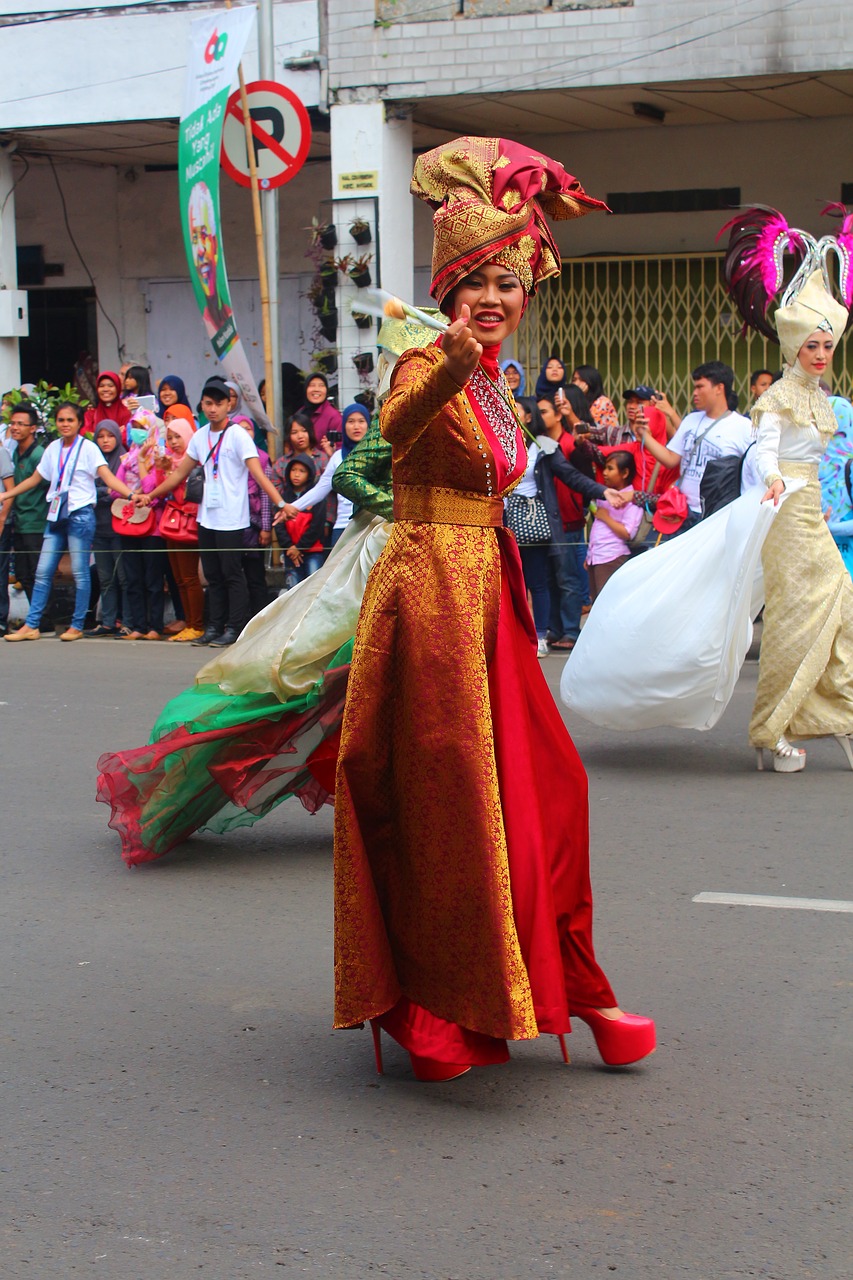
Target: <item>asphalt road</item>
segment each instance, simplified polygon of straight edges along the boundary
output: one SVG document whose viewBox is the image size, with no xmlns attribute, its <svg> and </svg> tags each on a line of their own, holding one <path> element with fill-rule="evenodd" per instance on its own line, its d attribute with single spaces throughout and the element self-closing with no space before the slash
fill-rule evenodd
<svg viewBox="0 0 853 1280">
<path fill-rule="evenodd" d="M 129 872 L 94 797 L 95 761 L 101 750 L 142 743 L 162 702 L 190 681 L 201 655 L 193 649 L 104 641 L 65 645 L 49 640 L 0 648 L 2 751 L 3 1192 L 0 1273 L 4 1278 L 100 1276 L 113 1280 L 241 1279 L 257 1275 L 416 1280 L 537 1280 L 548 1278 L 848 1280 L 853 1272 L 850 1231 L 851 914 L 694 904 L 702 890 L 849 900 L 852 778 L 835 743 L 816 743 L 803 776 L 757 775 L 744 739 L 757 670 L 749 664 L 730 709 L 712 734 L 663 731 L 642 738 L 571 724 L 591 777 L 598 952 L 625 1007 L 656 1016 L 661 1047 L 645 1066 L 621 1072 L 603 1069 L 583 1025 L 570 1038 L 572 1067 L 563 1066 L 553 1037 L 518 1047 L 511 1063 L 440 1086 L 416 1085 L 401 1052 L 386 1039 L 386 1076 L 375 1075 L 368 1031 L 331 1031 L 331 811 L 312 817 L 291 801 L 256 827 L 224 837 L 201 836 L 161 863 Z M 544 663 L 555 689 L 561 661 Z"/>
</svg>

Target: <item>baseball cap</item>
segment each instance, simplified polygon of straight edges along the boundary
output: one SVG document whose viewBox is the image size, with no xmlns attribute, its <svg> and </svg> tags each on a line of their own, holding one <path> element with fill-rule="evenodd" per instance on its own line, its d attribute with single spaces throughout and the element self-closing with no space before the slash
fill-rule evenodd
<svg viewBox="0 0 853 1280">
<path fill-rule="evenodd" d="M 671 533 L 679 529 L 688 515 L 689 509 L 686 497 L 680 489 L 671 488 L 658 497 L 656 509 L 652 518 L 653 526 L 661 533 Z"/>
<path fill-rule="evenodd" d="M 202 397 L 206 394 L 212 393 L 216 399 L 228 398 L 230 392 L 229 387 L 225 381 L 220 377 L 214 376 L 207 379 L 202 389 Z"/>
<path fill-rule="evenodd" d="M 623 400 L 632 397 L 645 401 L 650 401 L 654 399 L 655 395 L 654 389 L 643 384 L 637 386 L 623 391 L 622 396 Z"/>
</svg>

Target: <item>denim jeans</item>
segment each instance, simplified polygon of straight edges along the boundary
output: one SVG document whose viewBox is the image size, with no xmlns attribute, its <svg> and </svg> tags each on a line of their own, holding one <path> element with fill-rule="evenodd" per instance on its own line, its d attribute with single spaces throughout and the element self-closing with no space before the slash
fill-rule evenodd
<svg viewBox="0 0 853 1280">
<path fill-rule="evenodd" d="M 285 578 L 285 585 L 289 589 L 306 579 L 322 567 L 324 556 L 324 552 L 317 552 L 305 551 L 303 555 L 302 565 L 295 567 L 290 560 L 286 559 Z"/>
<path fill-rule="evenodd" d="M 38 628 L 42 614 L 48 602 L 53 581 L 61 557 L 66 550 L 70 553 L 72 571 L 76 589 L 74 610 L 70 625 L 79 630 L 83 629 L 91 593 L 89 562 L 95 531 L 95 512 L 93 506 L 86 506 L 71 513 L 67 519 L 47 524 L 36 573 L 35 584 L 26 623 L 27 627 Z"/>
<path fill-rule="evenodd" d="M 534 623 L 538 637 L 543 640 L 547 633 L 550 604 L 549 577 L 550 544 L 520 545 L 519 550 L 522 564 L 524 580 L 531 597 Z"/>
<path fill-rule="evenodd" d="M 589 584 L 587 572 L 583 567 L 587 549 L 582 530 L 564 532 L 562 544 L 551 549 L 550 564 L 552 583 L 549 631 L 554 638 L 575 640 L 579 637 L 582 608 L 589 596 Z"/>
</svg>

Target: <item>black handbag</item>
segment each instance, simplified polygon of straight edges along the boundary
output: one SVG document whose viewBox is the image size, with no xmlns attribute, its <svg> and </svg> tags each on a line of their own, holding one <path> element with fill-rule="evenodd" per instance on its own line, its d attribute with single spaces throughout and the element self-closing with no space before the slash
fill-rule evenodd
<svg viewBox="0 0 853 1280">
<path fill-rule="evenodd" d="M 507 499 L 505 505 L 505 524 L 514 535 L 519 546 L 546 545 L 551 542 L 551 529 L 545 504 L 539 496 L 531 497 L 512 493 Z"/>
</svg>

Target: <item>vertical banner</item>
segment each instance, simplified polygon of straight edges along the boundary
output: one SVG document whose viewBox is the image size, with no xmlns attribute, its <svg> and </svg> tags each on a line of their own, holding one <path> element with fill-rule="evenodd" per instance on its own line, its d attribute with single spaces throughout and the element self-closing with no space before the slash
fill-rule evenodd
<svg viewBox="0 0 853 1280">
<path fill-rule="evenodd" d="M 219 182 L 221 140 L 227 102 L 256 13 L 254 5 L 207 13 L 191 22 L 185 96 L 179 134 L 179 193 L 182 229 L 193 289 L 211 345 L 225 371 L 225 376 L 239 387 L 248 410 L 264 430 L 271 429 L 239 336 L 231 305 L 221 233 Z"/>
</svg>

